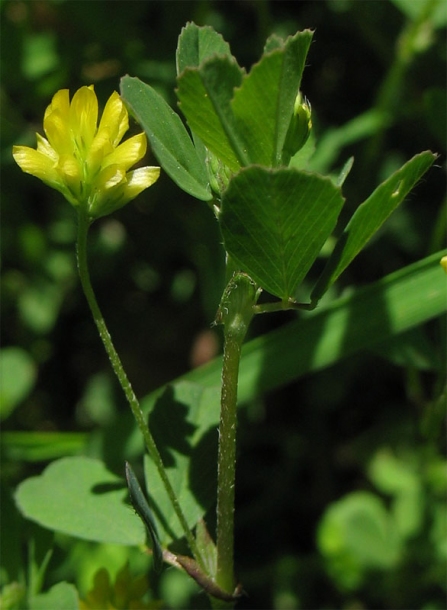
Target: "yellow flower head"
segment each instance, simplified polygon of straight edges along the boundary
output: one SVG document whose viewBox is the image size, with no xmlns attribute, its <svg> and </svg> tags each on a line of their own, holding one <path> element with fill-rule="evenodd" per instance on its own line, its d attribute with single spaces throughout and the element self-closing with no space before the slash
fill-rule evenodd
<svg viewBox="0 0 447 610">
<path fill-rule="evenodd" d="M 24 146 L 13 146 L 14 159 L 23 171 L 39 178 L 45 183 L 61 192 L 73 206 L 83 208 L 92 219 L 106 215 L 123 206 L 156 181 L 160 173 L 160 167 L 144 167 L 131 171 L 127 171 L 145 155 L 147 143 L 145 133 L 137 134 L 120 144 L 122 138 L 128 129 L 128 113 L 118 93 L 112 93 L 105 107 L 98 127 L 98 101 L 92 85 L 80 88 L 74 95 L 70 103 L 68 89 L 60 90 L 54 96 L 44 115 L 43 125 L 46 138 L 37 134 L 37 150 Z"/>
</svg>

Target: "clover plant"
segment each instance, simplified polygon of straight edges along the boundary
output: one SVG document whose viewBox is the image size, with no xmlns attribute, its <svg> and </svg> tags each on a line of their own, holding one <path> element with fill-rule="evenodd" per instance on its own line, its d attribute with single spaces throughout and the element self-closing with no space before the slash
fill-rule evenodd
<svg viewBox="0 0 447 610">
<path fill-rule="evenodd" d="M 129 463 L 125 472 L 135 515 L 123 505 L 124 490 L 113 489 L 103 494 L 90 493 L 95 486 L 119 482 L 102 464 L 89 458 L 65 458 L 50 465 L 43 475 L 22 482 L 15 497 L 24 515 L 52 529 L 89 539 L 144 545 L 147 531 L 155 570 L 162 570 L 163 561 L 187 572 L 208 594 L 212 608 L 232 607 L 245 590 L 234 574 L 234 515 L 238 382 L 242 344 L 254 315 L 283 310 L 314 310 L 322 297 L 434 162 L 437 156 L 428 150 L 416 155 L 391 175 L 358 206 L 344 228 L 338 229 L 336 243 L 318 280 L 305 303 L 297 300 L 297 291 L 336 228 L 345 200 L 342 188 L 354 161 L 349 158 L 337 175 L 324 175 L 308 169 L 316 145 L 312 130 L 312 108 L 300 83 L 314 32 L 307 29 L 285 39 L 272 35 L 266 42 L 261 58 L 248 72 L 240 66 L 224 39 L 214 29 L 188 23 L 179 36 L 176 58 L 178 107 L 187 124 L 153 87 L 129 75 L 121 79 L 121 97 L 113 92 L 98 123 L 98 104 L 93 87 L 83 87 L 70 98 L 68 90 L 57 91 L 42 121 L 47 138 L 37 135 L 37 151 L 23 146 L 14 146 L 14 158 L 21 168 L 61 192 L 78 214 L 77 257 L 81 282 L 97 328 L 144 440 L 147 453 L 145 460 L 146 497 Z M 163 447 L 157 447 L 152 431 L 158 412 L 168 430 L 172 400 L 163 393 L 150 405 L 140 405 L 110 337 L 89 279 L 87 235 L 91 222 L 120 208 L 158 179 L 160 167 L 130 168 L 144 156 L 147 140 L 162 169 L 182 190 L 207 205 L 219 226 L 226 258 L 226 285 L 213 323 L 223 326 L 224 346 L 221 389 L 182 381 L 169 390 L 174 398 L 182 397 L 189 406 L 198 439 L 202 431 L 219 426 L 217 464 L 202 454 L 203 493 L 199 502 L 187 480 L 188 457 L 179 453 L 170 467 L 163 462 Z M 145 132 L 120 143 L 128 127 L 128 111 Z M 217 509 L 216 532 L 209 532 L 202 518 L 215 502 Z M 190 555 L 179 552 L 175 543 L 185 538 Z M 217 471 L 217 499 L 208 491 Z M 220 402 L 220 416 L 212 406 Z"/>
</svg>

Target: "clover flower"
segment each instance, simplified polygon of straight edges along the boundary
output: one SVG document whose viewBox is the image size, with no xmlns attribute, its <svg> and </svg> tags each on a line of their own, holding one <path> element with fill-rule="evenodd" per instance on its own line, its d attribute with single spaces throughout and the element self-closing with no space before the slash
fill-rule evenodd
<svg viewBox="0 0 447 610">
<path fill-rule="evenodd" d="M 98 102 L 93 85 L 80 87 L 70 102 L 68 89 L 58 90 L 44 114 L 43 126 L 46 138 L 37 133 L 37 149 L 24 146 L 13 146 L 14 159 L 23 171 L 35 176 L 53 188 L 58 189 L 75 208 L 82 208 L 91 220 L 108 214 L 123 206 L 156 181 L 160 173 L 160 167 L 142 167 L 128 172 L 132 166 L 144 157 L 147 145 L 145 133 L 136 135 L 120 143 L 129 126 L 128 113 L 118 93 L 114 92 L 108 99 L 98 126 Z"/>
</svg>

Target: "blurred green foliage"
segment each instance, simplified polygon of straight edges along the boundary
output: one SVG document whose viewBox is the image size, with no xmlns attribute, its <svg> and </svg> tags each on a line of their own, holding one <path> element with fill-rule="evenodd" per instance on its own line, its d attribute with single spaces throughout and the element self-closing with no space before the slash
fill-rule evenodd
<svg viewBox="0 0 447 610">
<path fill-rule="evenodd" d="M 46 531 L 21 519 L 9 492 L 26 477 L 39 473 L 54 456 L 80 453 L 103 458 L 111 469 L 123 476 L 123 460 L 137 456 L 141 450 L 77 282 L 73 245 L 75 237 L 74 213 L 58 194 L 20 171 L 11 158 L 12 144 L 33 145 L 45 109 L 56 89 L 92 84 L 103 103 L 126 73 L 148 82 L 174 106 L 175 52 L 178 34 L 187 21 L 212 25 L 230 44 L 234 54 L 246 69 L 259 57 L 264 40 L 272 31 L 284 36 L 308 27 L 316 30 L 301 88 L 311 103 L 318 152 L 312 166 L 320 171 L 337 171 L 352 154 L 356 160 L 345 185 L 349 202 L 361 201 L 376 184 L 421 150 L 430 149 L 441 154 L 440 160 L 326 297 L 332 298 L 348 287 L 367 284 L 442 248 L 446 228 L 445 171 L 446 137 L 445 89 L 447 8 L 442 0 L 359 2 L 355 0 L 301 1 L 140 1 L 4 0 L 1 4 L 1 82 L 2 243 L 3 247 L 1 389 L 4 438 L 2 442 L 2 603 L 6 608 L 39 607 L 38 593 L 71 596 L 71 588 L 53 589 L 61 580 L 76 584 L 83 599 L 94 589 L 94 573 L 106 566 L 112 582 L 129 561 L 129 582 L 148 571 L 149 561 L 139 550 L 86 543 L 58 534 L 53 542 Z M 445 607 L 446 542 L 445 379 L 445 320 L 435 320 L 411 336 L 347 360 L 252 401 L 241 413 L 237 488 L 236 553 L 239 576 L 250 596 L 241 600 L 240 608 L 417 608 L 432 610 Z M 125 209 L 93 226 L 90 247 L 92 281 L 114 339 L 138 395 L 143 396 L 219 351 L 220 335 L 210 328 L 223 288 L 223 249 L 214 219 L 204 203 L 191 199 L 165 177 Z M 159 578 L 150 573 L 145 607 L 155 607 L 159 598 L 172 608 L 204 607 L 206 600 L 182 574 L 166 569 Z M 294 313 L 256 318 L 251 336 L 263 333 L 294 317 Z M 311 270 L 313 283 L 321 269 Z"/>
</svg>

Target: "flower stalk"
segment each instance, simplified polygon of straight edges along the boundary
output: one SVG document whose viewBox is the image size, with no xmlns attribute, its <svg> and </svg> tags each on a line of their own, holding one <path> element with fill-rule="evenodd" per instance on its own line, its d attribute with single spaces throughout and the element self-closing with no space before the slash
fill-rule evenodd
<svg viewBox="0 0 447 610">
<path fill-rule="evenodd" d="M 118 94 L 114 91 L 108 100 L 98 125 L 98 101 L 92 85 L 78 89 L 70 102 L 68 89 L 57 91 L 45 112 L 43 126 L 46 138 L 37 133 L 37 149 L 19 145 L 13 147 L 13 157 L 22 170 L 38 178 L 48 185 L 62 193 L 67 201 L 76 209 L 78 217 L 77 248 L 77 261 L 80 280 L 95 323 L 113 369 L 122 388 L 144 440 L 147 451 L 154 463 L 198 565 L 203 571 L 204 563 L 195 540 L 164 468 L 163 463 L 140 406 L 114 346 L 98 304 L 91 284 L 87 259 L 87 236 L 90 225 L 95 219 L 109 214 L 122 207 L 155 182 L 160 174 L 160 167 L 142 167 L 132 170 L 132 166 L 143 159 L 146 152 L 147 142 L 145 134 L 141 133 L 121 142 L 129 127 L 128 112 Z"/>
<path fill-rule="evenodd" d="M 147 451 L 154 463 L 184 532 L 188 544 L 198 564 L 204 570 L 204 565 L 195 539 L 192 534 L 166 472 L 159 452 L 157 448 L 153 437 L 146 423 L 145 417 L 128 378 L 118 354 L 114 346 L 94 293 L 89 274 L 87 256 L 87 235 L 91 221 L 85 212 L 81 209 L 78 215 L 77 254 L 78 271 L 82 287 L 101 339 L 115 374 L 122 388 L 144 440 Z"/>
</svg>

